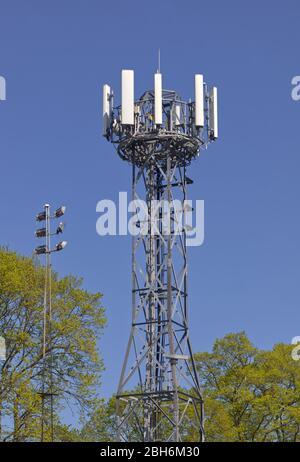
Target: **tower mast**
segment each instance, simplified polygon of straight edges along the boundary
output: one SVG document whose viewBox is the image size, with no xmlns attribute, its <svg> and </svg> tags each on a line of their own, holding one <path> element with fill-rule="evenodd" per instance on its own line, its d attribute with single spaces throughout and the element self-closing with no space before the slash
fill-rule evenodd
<svg viewBox="0 0 300 462">
<path fill-rule="evenodd" d="M 186 176 L 186 169 L 203 148 L 218 137 L 217 112 L 217 91 L 214 87 L 210 93 L 200 73 L 195 76 L 195 102 L 186 102 L 175 91 L 162 90 L 162 77 L 159 68 L 154 78 L 154 90 L 146 91 L 138 100 L 134 100 L 134 74 L 132 70 L 122 70 L 122 105 L 114 106 L 112 89 L 106 84 L 103 89 L 103 106 L 104 136 L 116 146 L 120 158 L 132 164 L 132 196 L 135 218 L 132 234 L 132 317 L 131 328 L 117 392 L 118 437 L 120 441 L 141 441 L 145 442 L 166 441 L 183 442 L 191 431 L 196 431 L 198 440 L 204 441 L 203 416 L 203 400 L 191 346 L 189 332 L 187 280 L 188 273 L 187 252 L 187 242 L 189 231 L 187 215 L 190 211 L 187 200 L 187 185 L 193 182 Z M 143 211 L 141 200 L 146 204 Z"/>
</svg>

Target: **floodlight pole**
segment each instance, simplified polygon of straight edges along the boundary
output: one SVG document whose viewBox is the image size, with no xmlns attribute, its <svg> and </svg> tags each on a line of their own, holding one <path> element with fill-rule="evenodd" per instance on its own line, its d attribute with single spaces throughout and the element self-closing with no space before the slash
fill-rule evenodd
<svg viewBox="0 0 300 462">
<path fill-rule="evenodd" d="M 51 208 L 49 204 L 44 204 L 44 211 L 40 213 L 36 216 L 36 220 L 40 222 L 45 222 L 45 228 L 36 230 L 36 237 L 45 237 L 45 244 L 36 248 L 35 254 L 45 254 L 45 279 L 44 292 L 42 342 L 42 388 L 40 393 L 42 406 L 41 415 L 41 442 L 44 442 L 48 431 L 50 434 L 50 441 L 54 442 L 54 397 L 56 394 L 54 391 L 53 368 L 54 366 L 53 362 L 52 324 L 52 275 L 51 254 L 63 249 L 67 243 L 66 241 L 59 242 L 53 250 L 51 247 L 51 237 L 53 234 L 51 231 L 51 220 L 64 215 L 65 211 L 65 207 L 60 207 L 51 217 Z M 64 223 L 60 223 L 55 234 L 63 233 Z"/>
<path fill-rule="evenodd" d="M 41 442 L 44 442 L 45 438 L 45 434 L 48 424 L 48 417 L 50 421 L 50 433 L 51 441 L 54 442 L 53 403 L 54 396 L 53 391 L 53 362 L 52 339 L 52 307 L 51 284 L 51 275 L 52 271 L 51 264 L 51 224 L 50 205 L 46 203 L 44 207 L 46 216 L 45 225 L 46 223 L 46 232 L 45 239 L 46 251 L 45 255 L 46 259 L 45 274 L 44 304 L 43 321 L 43 361 L 42 384 L 42 391 L 41 395 L 42 401 L 41 436 Z"/>
</svg>

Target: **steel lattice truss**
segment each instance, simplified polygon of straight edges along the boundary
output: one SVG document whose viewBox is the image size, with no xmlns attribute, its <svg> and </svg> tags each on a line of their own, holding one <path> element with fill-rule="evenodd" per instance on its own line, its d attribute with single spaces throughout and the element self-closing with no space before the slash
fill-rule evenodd
<svg viewBox="0 0 300 462">
<path fill-rule="evenodd" d="M 186 222 L 185 218 L 187 193 L 186 162 L 182 162 L 182 156 L 178 156 L 173 146 L 168 144 L 169 156 L 160 156 L 161 151 L 166 152 L 166 146 L 155 140 L 150 143 L 144 143 L 144 157 L 146 161 L 140 165 L 133 164 L 132 189 L 132 196 L 136 203 L 136 225 L 140 232 L 132 241 L 132 326 L 117 393 L 118 432 L 120 441 L 184 441 L 192 430 L 199 441 L 203 441 L 203 403 L 189 337 L 187 297 L 187 275 Z M 144 199 L 147 205 L 148 220 L 143 219 L 144 215 L 138 208 L 139 199 Z M 174 207 L 174 203 L 181 204 L 181 208 Z M 166 233 L 166 222 L 170 231 Z"/>
</svg>

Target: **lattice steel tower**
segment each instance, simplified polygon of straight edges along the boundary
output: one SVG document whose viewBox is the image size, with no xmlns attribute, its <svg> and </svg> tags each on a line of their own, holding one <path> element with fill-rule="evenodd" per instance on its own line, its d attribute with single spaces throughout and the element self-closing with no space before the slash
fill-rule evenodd
<svg viewBox="0 0 300 462">
<path fill-rule="evenodd" d="M 162 90 L 162 76 L 159 70 L 154 77 L 154 90 L 147 91 L 136 101 L 134 97 L 134 71 L 122 70 L 122 83 L 121 105 L 114 106 L 114 95 L 109 85 L 103 85 L 103 108 L 104 136 L 114 144 L 120 157 L 132 165 L 132 201 L 130 211 L 135 213 L 132 229 L 132 325 L 117 392 L 118 437 L 120 441 L 184 441 L 192 430 L 200 441 L 204 441 L 203 418 L 203 402 L 189 336 L 187 272 L 187 236 L 191 226 L 186 216 L 192 211 L 187 199 L 187 187 L 192 182 L 186 175 L 187 168 L 203 148 L 218 137 L 217 100 L 217 88 L 209 90 L 200 73 L 195 75 L 195 101 L 185 102 L 174 90 Z"/>
</svg>

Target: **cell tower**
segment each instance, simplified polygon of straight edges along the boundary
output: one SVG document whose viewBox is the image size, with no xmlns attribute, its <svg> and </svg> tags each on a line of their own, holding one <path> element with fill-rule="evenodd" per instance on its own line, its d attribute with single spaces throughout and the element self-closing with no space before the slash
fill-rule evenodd
<svg viewBox="0 0 300 462">
<path fill-rule="evenodd" d="M 121 105 L 114 106 L 114 95 L 109 85 L 103 86 L 103 135 L 114 144 L 120 157 L 132 165 L 132 198 L 136 215 L 135 232 L 132 239 L 132 325 L 117 392 L 118 441 L 141 441 L 145 442 L 168 441 L 185 441 L 191 428 L 196 432 L 199 441 L 204 441 L 203 418 L 203 401 L 189 336 L 188 291 L 187 235 L 189 227 L 186 213 L 190 212 L 187 201 L 187 189 L 192 180 L 186 176 L 187 167 L 199 155 L 199 151 L 218 138 L 217 88 L 208 89 L 201 74 L 195 74 L 195 101 L 186 102 L 173 90 L 163 90 L 160 69 L 154 76 L 154 90 L 146 91 L 137 101 L 134 96 L 134 70 L 122 70 Z M 141 198 L 146 204 L 146 211 L 140 204 Z"/>
</svg>

